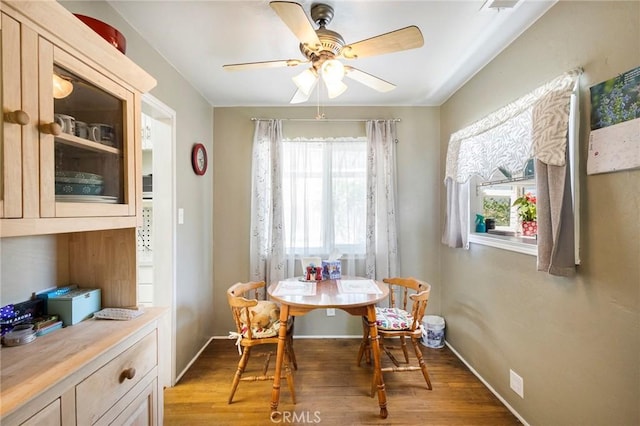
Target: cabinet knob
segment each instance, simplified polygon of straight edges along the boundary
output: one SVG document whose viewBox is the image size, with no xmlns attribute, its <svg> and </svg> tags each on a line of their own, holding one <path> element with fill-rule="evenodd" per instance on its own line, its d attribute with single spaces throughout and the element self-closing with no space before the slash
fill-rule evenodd
<svg viewBox="0 0 640 426">
<path fill-rule="evenodd" d="M 29 124 L 30 120 L 30 116 L 27 112 L 20 110 L 9 112 L 4 113 L 4 119 L 6 122 L 18 124 L 22 126 Z"/>
<path fill-rule="evenodd" d="M 50 134 L 56 136 L 61 134 L 62 132 L 62 127 L 57 123 L 53 122 L 51 123 L 45 123 L 40 125 L 39 128 L 42 133 Z"/>
<path fill-rule="evenodd" d="M 134 378 L 136 373 L 136 372 L 135 368 L 131 367 L 124 370 L 121 375 L 122 380 L 120 381 L 124 381 L 124 379 L 128 379 L 130 380 Z"/>
</svg>

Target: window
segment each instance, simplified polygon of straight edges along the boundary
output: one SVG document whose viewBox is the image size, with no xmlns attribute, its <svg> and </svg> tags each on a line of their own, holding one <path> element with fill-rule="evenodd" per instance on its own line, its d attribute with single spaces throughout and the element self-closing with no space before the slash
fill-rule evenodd
<svg viewBox="0 0 640 426">
<path fill-rule="evenodd" d="M 288 254 L 327 256 L 334 248 L 342 253 L 357 254 L 365 254 L 366 222 L 366 209 L 367 149 L 366 138 L 356 138 L 304 139 L 284 140 L 282 153 L 283 175 L 282 185 L 285 238 L 285 249 Z"/>
<path fill-rule="evenodd" d="M 469 200 L 469 216 L 470 222 L 468 240 L 470 242 L 533 255 L 537 255 L 537 237 L 521 235 L 521 222 L 518 217 L 516 209 L 513 205 L 515 199 L 526 194 L 537 195 L 533 159 L 530 159 L 520 173 L 512 174 L 502 168 L 493 173 L 490 178 L 485 180 L 477 176 L 473 177 L 470 181 Z M 567 150 L 572 192 L 575 238 L 574 244 L 576 248 L 576 264 L 580 263 L 577 251 L 579 244 L 579 209 L 577 185 L 578 181 L 577 152 L 577 139 L 576 132 L 578 128 L 577 97 L 577 88 L 574 88 L 569 107 L 568 134 Z M 479 213 L 485 218 L 495 219 L 495 228 L 482 233 L 476 232 L 476 220 Z"/>
<path fill-rule="evenodd" d="M 472 185 L 476 188 L 470 192 L 470 210 L 473 215 L 471 219 L 475 222 L 470 228 L 470 241 L 477 243 L 524 252 L 530 254 L 536 254 L 536 236 L 522 236 L 521 227 L 521 221 L 518 216 L 517 207 L 513 205 L 516 199 L 526 195 L 536 196 L 536 188 L 533 167 L 531 159 L 521 173 L 514 175 L 503 169 L 496 172 L 486 182 L 479 178 L 472 179 Z M 485 224 L 484 231 L 480 232 L 477 227 L 479 220 Z"/>
</svg>

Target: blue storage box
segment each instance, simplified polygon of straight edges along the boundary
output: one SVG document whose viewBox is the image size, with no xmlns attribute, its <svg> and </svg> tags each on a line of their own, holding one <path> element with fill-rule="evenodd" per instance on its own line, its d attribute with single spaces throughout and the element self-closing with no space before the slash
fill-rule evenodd
<svg viewBox="0 0 640 426">
<path fill-rule="evenodd" d="M 91 317 L 93 313 L 101 310 L 101 289 L 88 289 L 78 288 L 60 295 L 55 295 L 46 299 L 48 314 L 58 314 L 64 326 L 73 325 L 86 319 Z"/>
<path fill-rule="evenodd" d="M 323 279 L 341 279 L 341 261 L 339 260 L 334 261 L 330 261 L 322 260 Z"/>
</svg>

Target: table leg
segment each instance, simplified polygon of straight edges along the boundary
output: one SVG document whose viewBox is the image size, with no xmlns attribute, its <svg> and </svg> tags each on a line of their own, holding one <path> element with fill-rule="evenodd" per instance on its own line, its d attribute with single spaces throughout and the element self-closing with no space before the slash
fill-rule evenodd
<svg viewBox="0 0 640 426">
<path fill-rule="evenodd" d="M 387 408 L 386 393 L 384 382 L 381 370 L 381 366 L 379 340 L 379 336 L 377 330 L 375 309 L 375 305 L 369 305 L 367 308 L 367 315 L 372 353 L 373 357 L 374 375 L 374 383 L 377 387 L 377 391 L 380 410 L 380 418 L 387 418 L 388 414 Z"/>
<path fill-rule="evenodd" d="M 273 383 L 271 406 L 271 412 L 277 411 L 279 401 L 280 393 L 281 375 L 287 336 L 287 324 L 289 313 L 289 306 L 283 303 L 280 307 L 280 324 L 277 349 L 275 372 Z"/>
</svg>

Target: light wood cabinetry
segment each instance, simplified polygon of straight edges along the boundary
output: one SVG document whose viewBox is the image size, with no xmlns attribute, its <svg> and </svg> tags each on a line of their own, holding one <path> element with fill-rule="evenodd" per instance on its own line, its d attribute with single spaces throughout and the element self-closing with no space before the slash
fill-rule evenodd
<svg viewBox="0 0 640 426">
<path fill-rule="evenodd" d="M 142 198 L 141 95 L 157 84 L 152 77 L 53 0 L 0 0 L 0 92 L 3 110 L 0 118 L 0 236 L 27 239 L 49 234 L 55 246 L 50 257 L 56 260 L 53 282 L 101 289 L 102 307 L 137 306 L 136 283 L 136 228 L 141 221 Z M 88 320 L 40 337 L 28 345 L 0 348 L 0 425 L 19 425 L 162 424 L 162 391 L 158 380 L 164 332 L 161 328 L 166 309 L 148 308 L 144 315 L 130 321 Z M 4 304 L 25 301 L 35 289 L 26 281 L 0 283 L 0 298 Z M 66 97 L 54 98 L 54 75 L 71 82 L 74 90 Z M 3 295 L 17 296 L 24 287 L 25 298 L 21 300 L 6 300 Z M 69 126 L 72 121 L 76 125 L 87 123 L 87 130 L 77 131 Z"/>
<path fill-rule="evenodd" d="M 0 197 L 1 236 L 5 236 L 82 231 L 137 226 L 141 206 L 141 95 L 155 85 L 155 80 L 54 1 L 3 1 L 1 14 L 2 36 L 2 94 L 3 98 Z M 71 94 L 54 100 L 54 80 L 68 81 L 73 88 Z"/>
<path fill-rule="evenodd" d="M 122 424 L 136 424 L 155 425 L 162 424 L 162 392 L 158 387 L 158 349 L 162 344 L 162 333 L 157 329 L 166 310 L 162 308 L 147 308 L 144 314 L 132 321 L 111 321 L 91 319 L 38 338 L 28 345 L 2 349 L 2 399 L 0 406 L 2 425 L 42 424 L 41 419 L 63 425 Z M 147 419 L 141 423 L 135 423 L 134 419 Z"/>
</svg>

